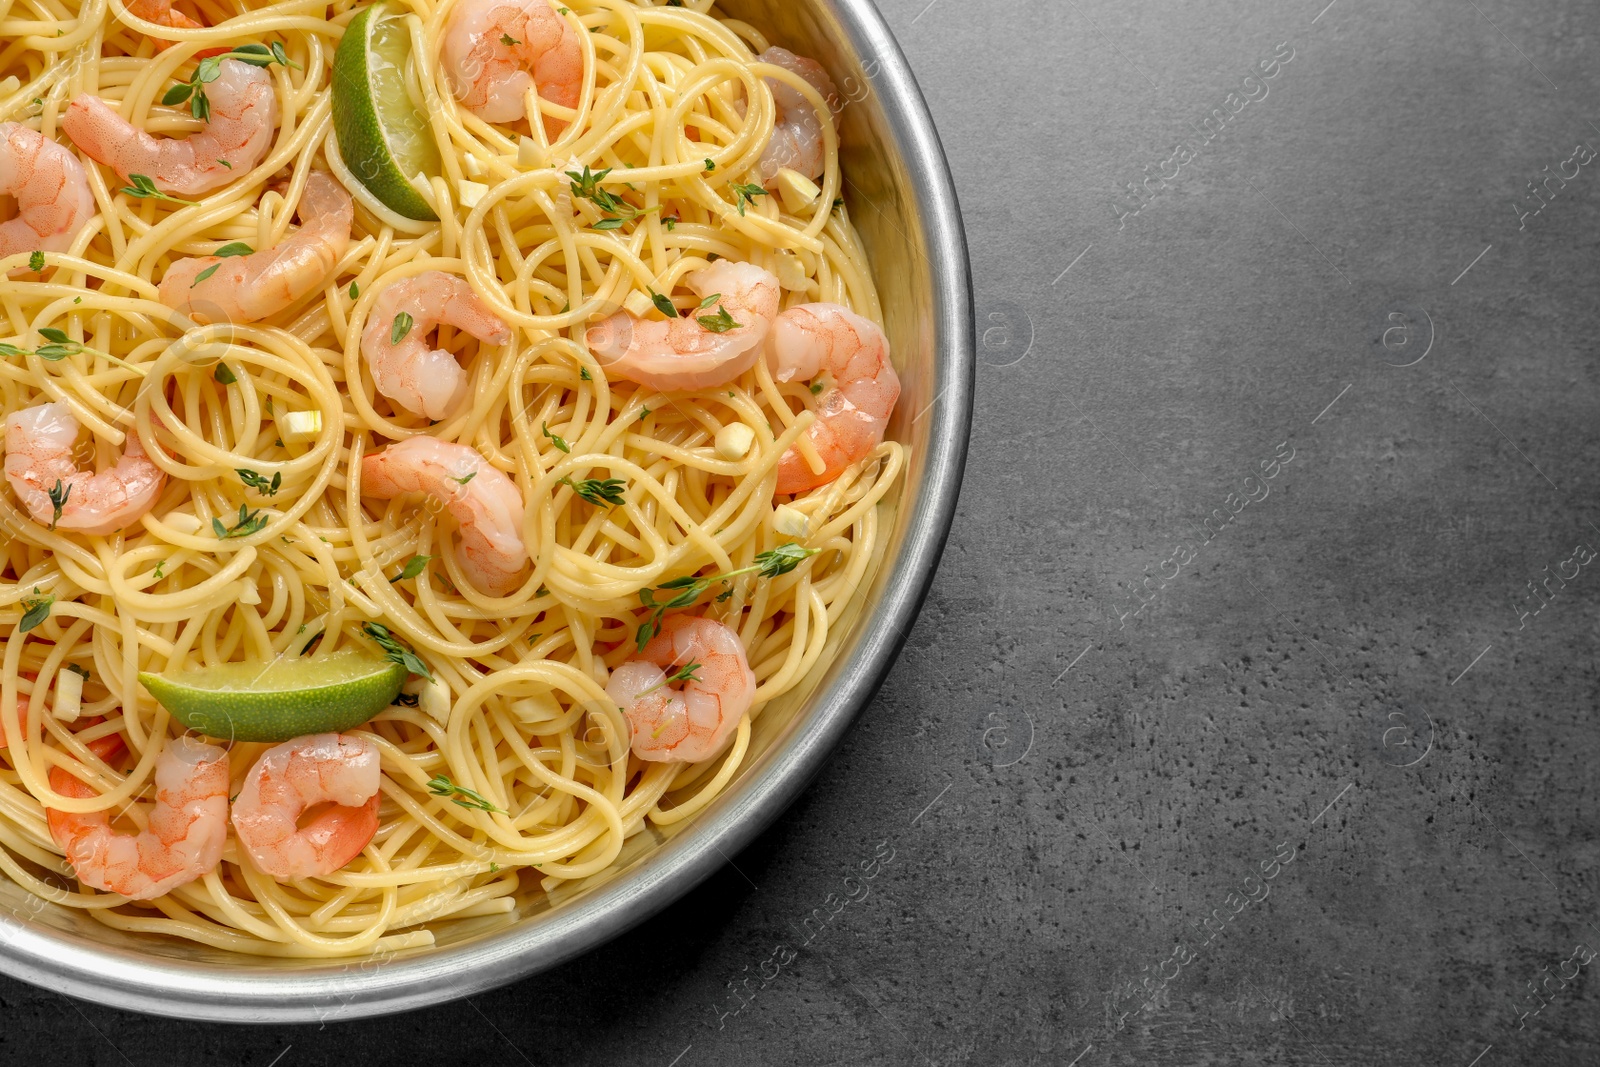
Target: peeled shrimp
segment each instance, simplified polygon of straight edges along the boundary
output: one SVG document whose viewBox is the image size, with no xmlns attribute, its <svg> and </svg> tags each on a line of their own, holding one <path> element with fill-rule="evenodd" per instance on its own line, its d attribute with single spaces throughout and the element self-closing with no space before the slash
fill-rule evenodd
<svg viewBox="0 0 1600 1067">
<path fill-rule="evenodd" d="M 377 391 L 412 412 L 437 420 L 445 418 L 465 399 L 468 389 L 468 376 L 450 352 L 429 348 L 428 335 L 440 322 L 462 329 L 481 341 L 499 345 L 511 340 L 511 331 L 474 292 L 464 279 L 438 271 L 429 271 L 391 285 L 377 297 L 361 338 L 361 349 L 374 378 Z M 401 312 L 411 317 L 411 324 L 398 344 L 392 341 L 396 318 Z"/>
<path fill-rule="evenodd" d="M 813 180 L 823 174 L 825 163 L 825 147 L 822 122 L 813 103 L 792 85 L 767 77 L 766 82 L 773 95 L 776 111 L 774 132 L 757 165 L 758 174 L 765 185 L 772 186 L 780 169 L 789 168 Z M 797 55 L 774 45 L 758 56 L 757 61 L 779 66 L 796 73 L 815 88 L 831 108 L 840 99 L 837 89 L 824 68 L 817 61 Z"/>
<path fill-rule="evenodd" d="M 417 435 L 362 459 L 362 493 L 380 499 L 391 499 L 407 492 L 427 493 L 440 500 L 459 525 L 461 539 L 458 560 L 473 584 L 492 596 L 505 596 L 515 589 L 530 557 L 521 535 L 524 503 L 520 492 L 507 474 L 492 466 L 471 447 Z"/>
<path fill-rule="evenodd" d="M 715 387 L 733 380 L 754 364 L 778 310 L 779 282 L 775 275 L 750 263 L 719 260 L 683 279 L 690 289 L 704 299 L 715 294 L 720 297 L 709 306 L 666 319 L 638 318 L 623 310 L 587 330 L 586 341 L 599 363 L 614 375 L 659 390 L 681 390 Z M 700 317 L 716 318 L 723 309 L 740 325 L 719 334 L 699 323 Z"/>
<path fill-rule="evenodd" d="M 178 260 L 169 267 L 158 289 L 161 302 L 202 324 L 226 321 L 241 323 L 257 321 L 277 313 L 309 293 L 320 289 L 332 276 L 348 245 L 354 216 L 352 199 L 347 191 L 325 172 L 315 171 L 308 178 L 297 210 L 302 226 L 273 248 L 233 257 L 208 256 Z M 200 274 L 215 268 L 204 280 L 196 281 Z"/>
<path fill-rule="evenodd" d="M 5 421 L 5 473 L 18 498 L 36 522 L 63 530 L 103 536 L 132 524 L 150 510 L 166 483 L 166 474 L 147 457 L 137 433 L 127 435 L 123 453 L 113 467 L 91 475 L 78 470 L 72 453 L 80 426 L 66 403 L 50 402 L 12 413 Z M 62 504 L 58 518 L 50 495 L 53 491 Z"/>
<path fill-rule="evenodd" d="M 32 251 L 66 251 L 97 212 L 83 166 L 69 149 L 16 122 L 0 123 L 0 192 L 16 199 L 17 215 L 0 224 L 0 257 Z"/>
<path fill-rule="evenodd" d="M 217 79 L 204 85 L 211 104 L 211 116 L 204 129 L 184 139 L 156 136 L 134 127 L 106 102 L 92 95 L 75 97 L 62 117 L 62 126 L 77 146 L 97 162 L 113 167 L 125 181 L 135 174 L 148 176 L 159 190 L 181 196 L 201 195 L 249 172 L 268 153 L 279 118 L 279 106 L 269 73 L 263 68 L 234 59 L 223 59 Z"/>
<path fill-rule="evenodd" d="M 130 0 L 126 7 L 129 13 L 145 21 L 172 28 L 181 29 L 202 28 L 203 24 L 197 22 L 172 6 L 172 0 Z M 157 50 L 164 50 L 176 42 L 152 37 Z"/>
<path fill-rule="evenodd" d="M 539 96 L 563 107 L 574 108 L 579 101 L 584 75 L 581 43 L 568 22 L 545 0 L 458 0 L 451 8 L 441 41 L 440 58 L 454 93 L 465 107 L 487 122 L 508 123 L 527 118 L 526 91 L 536 85 Z M 549 117 L 544 124 L 550 138 L 558 136 L 566 123 Z"/>
<path fill-rule="evenodd" d="M 146 829 L 135 834 L 114 830 L 110 810 L 74 814 L 48 808 L 46 812 L 50 833 L 74 867 L 79 882 L 97 889 L 141 900 L 157 898 L 216 869 L 227 838 L 229 771 L 226 750 L 186 737 L 170 739 L 155 765 L 156 798 Z M 97 793 L 62 767 L 52 767 L 49 778 L 52 790 L 69 798 L 91 798 Z"/>
<path fill-rule="evenodd" d="M 796 494 L 833 481 L 850 465 L 866 456 L 883 438 L 887 421 L 900 392 L 900 382 L 891 362 L 887 338 L 876 324 L 837 304 L 815 303 L 791 307 L 777 317 L 768 346 L 768 359 L 777 381 L 810 380 L 825 372 L 833 383 L 819 398 L 816 418 L 805 434 L 824 462 L 823 472 L 814 472 L 796 445 L 790 447 L 779 460 L 776 493 Z"/>
<path fill-rule="evenodd" d="M 251 768 L 232 808 L 232 822 L 239 841 L 257 869 L 277 879 L 316 877 L 332 873 L 352 861 L 374 836 L 378 826 L 380 759 L 378 747 L 369 737 L 358 734 L 323 733 L 296 738 L 265 751 Z M 322 810 L 301 827 L 300 821 L 308 809 L 325 805 Z"/>
<path fill-rule="evenodd" d="M 698 762 L 713 757 L 724 748 L 753 701 L 757 683 L 737 632 L 713 619 L 675 614 L 664 619 L 660 633 L 648 642 L 640 655 L 621 664 L 612 674 L 605 692 L 622 709 L 630 722 L 632 752 L 642 760 Z M 669 668 L 675 675 L 692 664 L 699 664 L 679 690 L 666 685 Z"/>
</svg>

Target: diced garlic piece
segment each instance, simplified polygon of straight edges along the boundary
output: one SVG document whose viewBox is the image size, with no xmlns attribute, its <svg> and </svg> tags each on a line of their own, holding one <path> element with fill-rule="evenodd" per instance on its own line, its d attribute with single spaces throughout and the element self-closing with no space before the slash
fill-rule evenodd
<svg viewBox="0 0 1600 1067">
<path fill-rule="evenodd" d="M 792 537 L 803 538 L 809 534 L 809 519 L 804 513 L 793 507 L 785 504 L 777 507 L 774 512 L 774 527 L 778 532 Z"/>
<path fill-rule="evenodd" d="M 21 85 L 19 78 L 13 74 L 0 81 L 0 95 L 9 95 L 17 91 Z"/>
<path fill-rule="evenodd" d="M 419 695 L 419 709 L 443 726 L 449 722 L 452 701 L 450 688 L 442 681 L 436 678 L 425 683 Z"/>
<path fill-rule="evenodd" d="M 52 711 L 53 716 L 60 722 L 73 722 L 79 719 L 84 677 L 71 668 L 63 668 L 57 674 L 55 684 L 55 700 Z"/>
<path fill-rule="evenodd" d="M 464 206 L 470 208 L 475 207 L 488 192 L 488 186 L 478 182 L 462 179 L 457 182 L 458 200 Z"/>
<path fill-rule="evenodd" d="M 810 280 L 807 275 L 805 267 L 798 257 L 788 252 L 782 252 L 776 257 L 773 272 L 784 290 L 793 291 L 804 291 L 808 286 Z"/>
<path fill-rule="evenodd" d="M 559 704 L 551 694 L 547 693 L 517 699 L 510 704 L 510 712 L 523 724 L 532 724 L 551 721 L 560 718 L 564 713 Z"/>
<path fill-rule="evenodd" d="M 519 139 L 517 161 L 518 166 L 527 169 L 540 169 L 548 164 L 548 152 L 529 135 L 522 135 Z"/>
<path fill-rule="evenodd" d="M 262 601 L 258 587 L 254 582 L 246 581 L 239 583 L 239 602 L 246 605 L 259 605 Z"/>
<path fill-rule="evenodd" d="M 655 308 L 651 298 L 641 291 L 632 290 L 624 302 L 624 308 L 636 318 L 644 318 Z"/>
<path fill-rule="evenodd" d="M 777 180 L 779 194 L 786 209 L 792 213 L 796 213 L 813 203 L 820 194 L 821 190 L 815 183 L 795 170 L 788 168 L 783 168 L 778 171 Z"/>
<path fill-rule="evenodd" d="M 467 154 L 462 157 L 462 162 L 463 168 L 470 177 L 474 178 L 478 178 L 483 176 L 486 170 L 482 162 L 475 156 L 471 154 Z"/>
<path fill-rule="evenodd" d="M 321 433 L 324 426 L 321 410 L 302 411 L 293 410 L 281 412 L 274 417 L 280 436 L 285 442 L 315 440 Z"/>
<path fill-rule="evenodd" d="M 718 456 L 725 460 L 739 460 L 746 456 L 754 439 L 755 433 L 748 425 L 741 423 L 731 423 L 720 428 L 715 435 L 714 447 Z"/>
</svg>

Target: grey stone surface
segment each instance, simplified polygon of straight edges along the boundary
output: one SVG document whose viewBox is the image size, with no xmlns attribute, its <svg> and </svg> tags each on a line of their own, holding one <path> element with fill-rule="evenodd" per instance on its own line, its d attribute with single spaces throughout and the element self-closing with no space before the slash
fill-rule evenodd
<svg viewBox="0 0 1600 1067">
<path fill-rule="evenodd" d="M 754 847 L 664 916 L 577 962 L 508 989 L 404 1017 L 351 1025 L 243 1030 L 148 1020 L 2 981 L 4 1062 L 320 1064 L 1102 1064 L 1572 1065 L 1600 1063 L 1596 983 L 1579 944 L 1600 947 L 1593 718 L 1600 574 L 1574 548 L 1599 545 L 1594 277 L 1600 177 L 1591 163 L 1518 227 L 1527 184 L 1600 139 L 1594 48 L 1600 10 L 1578 0 L 1276 0 L 997 0 L 883 0 L 937 117 L 966 210 L 983 343 L 972 457 L 957 525 L 931 598 L 894 673 L 816 786 Z M 1161 172 L 1183 141 L 1198 151 L 1138 215 L 1117 221 L 1120 188 Z M 1243 80 L 1283 42 L 1294 54 L 1263 87 Z M 1201 126 L 1215 107 L 1229 116 L 1209 144 Z M 1557 573 L 1547 605 L 1527 585 Z"/>
</svg>

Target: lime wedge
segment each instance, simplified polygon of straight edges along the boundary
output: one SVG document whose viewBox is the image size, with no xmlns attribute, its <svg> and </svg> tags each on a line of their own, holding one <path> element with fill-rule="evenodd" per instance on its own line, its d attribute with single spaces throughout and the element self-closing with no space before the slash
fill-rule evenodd
<svg viewBox="0 0 1600 1067">
<path fill-rule="evenodd" d="M 348 730 L 365 722 L 395 699 L 408 673 L 404 666 L 364 650 L 351 647 L 318 658 L 225 664 L 183 671 L 177 678 L 141 672 L 138 679 L 178 722 L 201 733 L 220 739 L 277 742 L 308 734 Z"/>
<path fill-rule="evenodd" d="M 408 219 L 437 222 L 437 216 L 411 180 L 415 175 L 432 176 L 441 173 L 440 152 L 427 122 L 409 90 L 405 73 L 411 58 L 411 40 L 402 16 L 390 13 L 383 2 L 371 4 L 352 21 L 337 47 L 332 69 L 332 120 L 341 158 L 347 170 L 387 207 Z"/>
</svg>

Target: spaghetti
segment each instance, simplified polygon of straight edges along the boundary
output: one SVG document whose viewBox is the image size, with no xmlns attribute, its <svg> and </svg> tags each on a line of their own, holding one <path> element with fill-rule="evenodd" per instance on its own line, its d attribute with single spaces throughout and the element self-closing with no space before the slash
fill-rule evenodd
<svg viewBox="0 0 1600 1067">
<path fill-rule="evenodd" d="M 770 44 L 755 27 L 710 13 L 711 0 L 656 6 L 624 0 L 569 0 L 551 12 L 571 34 L 583 71 L 570 105 L 529 90 L 537 120 L 489 121 L 467 109 L 440 56 L 459 0 L 391 6 L 412 43 L 407 87 L 440 150 L 441 170 L 415 185 L 439 221 L 408 219 L 367 190 L 331 135 L 334 48 L 362 6 L 295 0 L 263 4 L 21 0 L 0 17 L 0 115 L 82 153 L 94 215 L 46 249 L 5 249 L 0 301 L 10 339 L 0 360 L 0 405 L 9 416 L 54 404 L 86 431 L 50 461 L 100 476 L 142 461 L 160 470 L 146 511 L 121 522 L 135 490 L 117 484 L 109 533 L 72 520 L 100 505 L 86 472 L 65 502 L 22 493 L 30 453 L 8 443 L 1 604 L 0 870 L 29 892 L 113 926 L 255 955 L 333 957 L 431 945 L 435 920 L 516 916 L 518 893 L 568 886 L 613 866 L 629 836 L 694 816 L 737 776 L 762 708 L 817 668 L 829 633 L 881 550 L 879 506 L 905 469 L 904 447 L 886 440 L 841 463 L 814 428 L 840 405 L 833 377 L 783 375 L 767 357 L 718 385 L 664 391 L 621 378 L 587 341 L 595 324 L 717 317 L 718 305 L 682 291 L 717 261 L 752 265 L 776 279 L 779 305 L 840 304 L 871 324 L 883 319 L 865 253 L 840 197 L 839 146 L 829 99 L 790 65 L 759 60 Z M 378 749 L 377 831 L 349 864 L 316 877 L 272 878 L 228 835 L 218 865 L 144 901 L 79 884 L 45 813 L 107 813 L 123 834 L 147 829 L 160 754 L 186 732 L 137 680 L 239 662 L 279 663 L 369 646 L 369 623 L 429 671 L 351 736 Z M 639 757 L 608 681 L 665 624 L 694 615 L 736 633 L 756 687 L 716 753 L 693 761 Z M 508 336 L 497 345 L 443 322 L 433 342 L 464 370 L 463 396 L 443 418 L 429 419 L 379 391 L 361 341 L 386 290 L 437 273 L 461 279 Z M 230 70 L 270 88 L 277 116 L 257 163 L 194 158 L 221 181 L 203 193 L 168 192 L 158 176 L 120 174 L 61 132 L 72 102 L 94 96 L 136 129 L 164 138 L 226 133 Z M 364 462 L 406 440 L 469 449 L 516 490 L 526 565 L 503 589 L 483 589 L 452 490 L 370 495 Z M 305 234 L 329 262 L 324 275 L 252 321 L 238 310 L 276 281 L 248 274 L 243 262 Z M 821 151 L 814 189 L 761 165 L 791 103 L 803 99 Z M 213 256 L 229 307 L 164 304 L 159 283 L 176 263 Z M 315 228 L 306 197 L 330 174 L 355 201 L 348 241 Z M 229 796 L 237 797 L 269 743 L 228 744 Z M 175 86 L 203 90 L 206 56 L 228 49 L 203 120 Z M 774 498 L 786 453 L 824 484 Z M 750 329 L 748 316 L 725 306 L 722 336 Z M 239 59 L 239 41 L 255 42 L 282 62 Z M 52 769 L 90 788 L 54 789 Z M 693 602 L 662 607 L 692 586 Z"/>
</svg>

